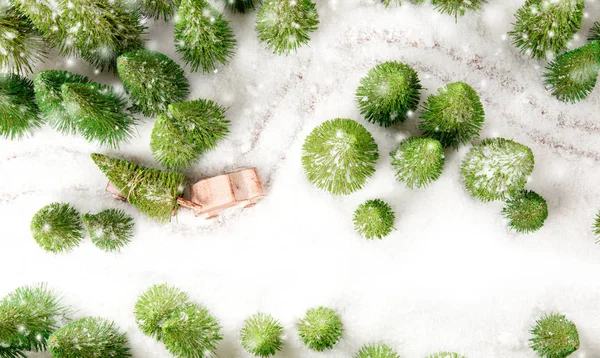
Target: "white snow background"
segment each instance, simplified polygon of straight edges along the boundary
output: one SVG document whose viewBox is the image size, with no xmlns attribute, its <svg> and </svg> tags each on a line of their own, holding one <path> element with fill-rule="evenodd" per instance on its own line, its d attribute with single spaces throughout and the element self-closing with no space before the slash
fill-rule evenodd
<svg viewBox="0 0 600 358">
<path fill-rule="evenodd" d="M 256 12 L 244 15 L 227 13 L 239 44 L 231 63 L 210 74 L 188 73 L 192 88 L 189 99 L 209 98 L 229 107 L 231 134 L 186 173 L 193 180 L 222 173 L 243 166 L 257 166 L 264 180 L 269 196 L 253 209 L 234 210 L 208 223 L 183 210 L 168 226 L 153 222 L 129 205 L 115 201 L 103 191 L 107 180 L 88 157 L 91 152 L 110 153 L 156 167 L 148 146 L 154 119 L 148 119 L 138 126 L 136 138 L 118 150 L 104 150 L 77 137 L 60 135 L 47 126 L 25 141 L 0 141 L 0 273 L 0 297 L 23 285 L 44 282 L 64 295 L 65 302 L 76 310 L 75 318 L 92 315 L 114 320 L 129 337 L 134 357 L 169 357 L 163 345 L 137 330 L 132 311 L 138 295 L 151 285 L 165 282 L 182 289 L 219 319 L 224 337 L 217 350 L 219 358 L 247 357 L 238 340 L 244 319 L 257 311 L 273 314 L 285 327 L 285 346 L 276 357 L 350 357 L 363 343 L 385 342 L 407 358 L 417 358 L 441 350 L 452 350 L 473 358 L 537 356 L 528 347 L 529 329 L 542 313 L 561 312 L 577 324 L 582 346 L 572 357 L 600 357 L 600 252 L 590 228 L 600 205 L 600 87 L 576 106 L 560 103 L 545 90 L 541 79 L 545 62 L 531 60 L 514 49 L 506 35 L 523 0 L 492 0 L 480 11 L 458 19 L 435 12 L 431 5 L 389 7 L 370 0 L 317 0 L 321 24 L 309 44 L 290 56 L 276 56 L 259 43 L 254 28 Z M 446 83 L 465 80 L 479 92 L 487 115 L 481 138 L 496 136 L 511 138 L 532 147 L 537 162 L 528 187 L 547 198 L 550 213 L 545 226 L 534 234 L 522 235 L 509 231 L 501 214 L 502 202 L 482 203 L 470 198 L 460 180 L 459 165 L 469 147 L 447 152 L 443 176 L 426 189 L 410 190 L 395 180 L 388 155 L 400 139 L 417 134 L 418 114 L 407 122 L 387 129 L 366 122 L 360 115 L 353 96 L 360 79 L 376 64 L 390 60 L 404 61 L 417 69 L 423 84 L 422 101 Z M 356 119 L 372 133 L 381 151 L 376 174 L 362 191 L 341 198 L 320 191 L 306 181 L 300 161 L 303 139 L 319 122 L 338 117 Z M 106 254 L 87 240 L 69 254 L 53 255 L 39 248 L 28 231 L 31 218 L 40 207 L 54 201 L 70 202 L 82 212 L 121 207 L 136 217 L 136 238 L 119 254 Z M 309 308 L 323 304 L 339 311 L 346 329 L 342 340 L 333 350 L 321 353 L 310 351 L 299 342 L 295 323 Z M 388 201 L 397 213 L 396 231 L 382 241 L 364 241 L 353 232 L 352 212 L 369 197 Z M 53 55 L 39 69 L 67 69 L 122 88 L 114 74 L 98 74 L 82 61 Z M 149 21 L 148 48 L 161 51 L 182 63 L 174 50 L 171 23 Z M 583 27 L 570 47 L 582 45 L 594 20 L 600 19 L 600 0 L 587 0 Z"/>
</svg>

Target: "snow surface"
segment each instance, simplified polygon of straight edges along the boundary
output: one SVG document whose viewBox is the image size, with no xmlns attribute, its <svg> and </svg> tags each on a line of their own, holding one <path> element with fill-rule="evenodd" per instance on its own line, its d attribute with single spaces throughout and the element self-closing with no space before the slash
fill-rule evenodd
<svg viewBox="0 0 600 358">
<path fill-rule="evenodd" d="M 470 14 L 458 20 L 436 13 L 430 5 L 385 8 L 371 0 L 319 0 L 318 5 L 321 24 L 310 45 L 289 56 L 275 56 L 260 45 L 253 28 L 256 15 L 225 15 L 231 19 L 240 45 L 231 64 L 212 74 L 188 74 L 193 84 L 190 98 L 210 98 L 230 107 L 231 135 L 187 173 L 193 180 L 245 166 L 258 166 L 270 195 L 253 209 L 232 212 L 215 221 L 205 222 L 184 211 L 169 226 L 152 222 L 131 206 L 114 201 L 104 191 L 106 180 L 88 156 L 93 151 L 116 154 L 156 166 L 148 147 L 153 119 L 139 125 L 137 137 L 118 151 L 107 151 L 76 137 L 65 137 L 46 127 L 32 138 L 17 142 L 0 141 L 1 297 L 21 285 L 44 281 L 64 294 L 65 301 L 77 310 L 76 317 L 92 315 L 113 319 L 129 336 L 135 357 L 169 357 L 163 345 L 137 331 L 132 312 L 137 296 L 152 284 L 166 282 L 187 291 L 194 300 L 203 304 L 222 322 L 224 337 L 217 351 L 219 358 L 246 357 L 237 339 L 245 318 L 258 310 L 271 314 L 284 323 L 286 344 L 277 357 L 348 357 L 366 342 L 386 342 L 407 358 L 418 358 L 439 350 L 454 350 L 472 358 L 536 356 L 527 346 L 529 326 L 544 312 L 559 311 L 575 322 L 581 335 L 581 347 L 572 357 L 600 357 L 600 247 L 594 244 L 591 225 L 600 205 L 599 87 L 587 100 L 573 106 L 560 103 L 545 91 L 541 79 L 544 63 L 529 59 L 515 51 L 506 35 L 521 0 L 492 0 L 480 14 Z M 509 231 L 500 213 L 502 203 L 482 203 L 470 198 L 459 179 L 459 163 L 469 148 L 448 152 L 443 176 L 427 189 L 411 190 L 395 181 L 388 154 L 400 139 L 417 132 L 418 113 L 406 123 L 386 130 L 362 120 L 353 96 L 360 79 L 373 66 L 385 60 L 401 60 L 416 68 L 425 87 L 421 99 L 451 81 L 466 81 L 480 93 L 487 115 L 482 137 L 501 136 L 530 145 L 536 157 L 536 167 L 528 187 L 548 199 L 550 214 L 546 225 L 536 234 L 519 235 Z M 337 116 L 360 120 L 373 134 L 381 151 L 376 173 L 365 189 L 347 197 L 336 197 L 317 190 L 305 179 L 300 162 L 302 139 L 318 124 Z M 136 237 L 119 255 L 107 254 L 94 247 L 89 239 L 70 254 L 54 255 L 42 251 L 30 236 L 29 222 L 36 209 L 53 201 L 70 201 L 82 212 L 121 207 L 136 217 Z M 298 340 L 295 323 L 308 308 L 321 305 L 337 309 L 347 329 L 336 349 L 322 353 L 309 352 Z M 364 241 L 352 231 L 352 212 L 362 201 L 377 197 L 391 203 L 397 214 L 396 231 L 383 241 Z M 96 74 L 83 61 L 52 55 L 42 67 L 68 69 L 120 87 L 119 80 L 109 74 Z M 180 59 L 174 52 L 171 23 L 150 23 L 148 47 Z M 594 19 L 600 18 L 600 1 L 588 1 L 583 28 L 572 46 L 581 45 Z"/>
</svg>

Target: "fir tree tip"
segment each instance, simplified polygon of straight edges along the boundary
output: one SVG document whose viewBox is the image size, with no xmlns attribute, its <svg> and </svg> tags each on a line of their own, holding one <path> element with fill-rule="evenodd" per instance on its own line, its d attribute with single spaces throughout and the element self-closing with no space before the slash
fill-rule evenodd
<svg viewBox="0 0 600 358">
<path fill-rule="evenodd" d="M 531 349 L 537 352 L 540 357 L 553 358 L 565 358 L 577 350 L 580 344 L 579 335 L 576 327 L 574 323 L 561 314 L 555 313 L 546 314 L 536 321 L 535 326 L 530 330 L 533 337 L 529 340 Z"/>
<path fill-rule="evenodd" d="M 189 297 L 186 293 L 175 287 L 164 284 L 158 284 L 150 287 L 139 297 L 135 305 L 134 312 L 135 320 L 140 331 L 146 335 L 153 337 L 159 340 L 162 340 L 162 331 L 163 323 L 177 311 L 190 305 Z"/>
<path fill-rule="evenodd" d="M 362 346 L 359 350 L 352 358 L 401 358 L 401 356 L 394 350 L 386 344 L 376 344 L 370 343 L 372 344 L 367 344 Z"/>
<path fill-rule="evenodd" d="M 440 352 L 438 353 L 432 354 L 426 357 L 427 358 L 466 358 L 465 356 L 452 352 Z"/>
<path fill-rule="evenodd" d="M 300 320 L 298 324 L 298 329 L 299 335 L 303 343 L 310 349 L 320 352 L 332 348 L 338 343 L 342 336 L 344 330 L 342 322 L 339 315 L 332 309 L 321 306 L 317 308 L 309 309 L 306 313 L 305 317 Z"/>
<path fill-rule="evenodd" d="M 354 226 L 355 231 L 364 238 L 370 240 L 377 238 L 380 239 L 390 234 L 393 228 L 395 218 L 395 214 L 390 205 L 379 199 L 375 199 L 373 200 L 368 200 L 362 204 L 355 210 L 353 218 Z"/>
<path fill-rule="evenodd" d="M 101 249 L 110 252 L 119 252 L 121 248 L 128 244 L 133 236 L 133 230 L 134 226 L 133 219 L 123 211 L 118 209 L 107 209 L 95 214 L 90 213 L 82 215 L 82 219 L 94 244 Z"/>
<path fill-rule="evenodd" d="M 522 233 L 527 233 L 536 231 L 542 227 L 548 216 L 548 207 L 545 199 L 533 191 L 523 190 L 506 200 L 506 205 L 502 211 L 503 214 L 509 221 L 508 225 L 516 231 Z"/>
<path fill-rule="evenodd" d="M 73 207 L 66 203 L 59 203 L 55 202 L 45 206 L 38 211 L 33 217 L 30 226 L 33 237 L 40 247 L 49 252 L 56 253 L 69 252 L 75 247 L 79 245 L 83 238 L 83 226 L 79 212 Z"/>
<path fill-rule="evenodd" d="M 403 182 L 410 188 L 420 188 L 428 186 L 430 183 L 438 179 L 441 175 L 445 161 L 444 149 L 441 143 L 437 140 L 432 138 L 411 137 L 400 142 L 397 149 L 391 153 L 391 162 L 396 174 L 397 180 Z"/>
<path fill-rule="evenodd" d="M 268 357 L 274 355 L 277 351 L 281 350 L 282 344 L 283 327 L 279 322 L 270 315 L 261 313 L 256 313 L 245 320 L 245 324 L 240 333 L 241 343 L 244 349 L 249 353 L 255 356 L 262 357 Z"/>
<path fill-rule="evenodd" d="M 36 130 L 41 126 L 42 122 L 39 116 L 39 111 L 35 101 L 34 89 L 32 81 L 16 74 L 6 74 L 0 73 L 0 137 L 11 139 L 19 139 L 32 134 Z"/>
</svg>

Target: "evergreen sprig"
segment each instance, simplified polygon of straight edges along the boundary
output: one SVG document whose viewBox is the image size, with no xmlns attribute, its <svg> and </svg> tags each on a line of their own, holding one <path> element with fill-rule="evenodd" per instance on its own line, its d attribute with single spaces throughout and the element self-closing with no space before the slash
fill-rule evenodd
<svg viewBox="0 0 600 358">
<path fill-rule="evenodd" d="M 67 34 L 61 16 L 62 10 L 58 1 L 22 0 L 12 0 L 16 8 L 30 20 L 34 27 L 38 29 L 43 36 L 44 40 L 52 47 L 58 46 Z"/>
<path fill-rule="evenodd" d="M 404 122 L 418 106 L 420 98 L 420 91 L 422 88 L 416 71 L 406 64 L 394 61 L 390 61 L 378 65 L 369 71 L 366 77 L 361 78 L 355 97 L 361 112 L 369 122 L 375 123 L 387 127 L 398 122 Z"/>
<path fill-rule="evenodd" d="M 600 212 L 598 212 L 595 218 L 592 228 L 592 230 L 596 237 L 596 241 L 595 242 L 596 244 L 600 244 Z"/>
<path fill-rule="evenodd" d="M 305 140 L 302 150 L 302 162 L 307 179 L 319 188 L 337 195 L 346 195 L 362 188 L 375 171 L 375 165 L 379 156 L 378 147 L 370 133 L 358 122 L 348 119 L 342 119 L 338 118 L 324 122 L 313 130 Z"/>
<path fill-rule="evenodd" d="M 401 358 L 401 356 L 394 350 L 390 347 L 385 344 L 376 344 L 372 343 L 370 344 L 366 344 L 362 346 L 356 354 L 354 354 L 353 358 Z"/>
<path fill-rule="evenodd" d="M 224 117 L 227 109 L 210 100 L 200 99 L 192 101 L 169 104 L 167 113 L 158 115 L 151 136 L 150 147 L 155 158 L 165 167 L 173 169 L 181 169 L 189 167 L 203 154 L 216 147 L 218 141 L 226 137 L 229 132 L 228 126 L 230 122 Z"/>
<path fill-rule="evenodd" d="M 188 295 L 184 292 L 177 288 L 166 284 L 158 284 L 152 286 L 148 289 L 140 296 L 135 305 L 134 312 L 135 319 L 138 327 L 142 333 L 161 341 L 163 336 L 162 329 L 163 323 L 176 312 L 188 306 L 190 303 Z"/>
<path fill-rule="evenodd" d="M 542 227 L 548 216 L 548 207 L 545 199 L 535 192 L 526 190 L 522 190 L 522 191 L 506 200 L 506 206 L 503 208 L 502 213 L 509 221 L 508 225 L 519 233 L 527 233 L 536 231 Z"/>
<path fill-rule="evenodd" d="M 134 224 L 132 217 L 122 210 L 116 209 L 107 209 L 95 214 L 90 213 L 82 215 L 82 220 L 86 227 L 93 243 L 98 247 L 105 251 L 112 252 L 119 252 L 121 248 L 125 246 L 132 240 Z"/>
<path fill-rule="evenodd" d="M 318 30 L 319 18 L 315 3 L 310 0 L 265 0 L 262 6 L 259 10 L 256 25 L 256 29 L 260 41 L 264 43 L 267 49 L 271 50 L 276 54 L 289 54 L 310 41 L 310 33 Z"/>
<path fill-rule="evenodd" d="M 147 50 L 137 50 L 120 55 L 117 60 L 117 68 L 119 76 L 133 104 L 136 111 L 140 111 L 144 116 L 152 116 L 166 110 L 168 104 L 185 100 L 189 92 L 189 83 L 182 68 L 174 61 L 167 56 L 159 52 Z"/>
<path fill-rule="evenodd" d="M 465 186 L 472 196 L 483 201 L 489 201 L 507 198 L 516 194 L 524 187 L 533 170 L 535 161 L 531 149 L 524 145 L 504 138 L 483 139 L 482 144 L 472 147 L 462 162 L 461 171 Z"/>
<path fill-rule="evenodd" d="M 67 134 L 75 134 L 77 131 L 77 126 L 78 118 L 74 116 L 69 115 L 64 105 L 61 88 L 63 84 L 70 83 L 88 83 L 91 81 L 85 76 L 61 70 L 47 70 L 36 73 L 33 81 L 34 85 L 35 99 L 43 118 L 54 128 L 60 132 Z"/>
<path fill-rule="evenodd" d="M 433 354 L 432 354 L 426 357 L 427 358 L 466 358 L 466 357 L 456 353 L 452 352 L 441 352 Z"/>
<path fill-rule="evenodd" d="M 107 177 L 120 191 L 125 198 L 143 212 L 152 218 L 162 222 L 168 222 L 178 207 L 177 200 L 183 192 L 186 182 L 185 177 L 180 173 L 173 172 L 144 167 L 126 160 L 118 159 L 101 154 L 94 153 L 90 156 L 99 168 Z"/>
<path fill-rule="evenodd" d="M 48 337 L 63 324 L 68 321 L 70 310 L 64 305 L 60 296 L 44 284 L 20 287 L 10 293 L 0 301 L 0 348 L 0 356 L 6 358 L 27 358 L 26 352 L 33 351 L 46 351 Z"/>
<path fill-rule="evenodd" d="M 220 0 L 224 5 L 232 11 L 234 12 L 245 13 L 249 11 L 254 10 L 255 6 L 255 2 L 260 2 L 260 0 Z"/>
<path fill-rule="evenodd" d="M 107 357 L 118 358 L 131 357 L 130 349 L 128 346 L 128 341 L 125 333 L 121 333 L 115 323 L 106 319 L 97 317 L 86 317 L 70 323 L 56 330 L 48 339 L 48 345 L 53 357 L 58 358 L 88 358 Z"/>
<path fill-rule="evenodd" d="M 401 142 L 396 150 L 390 153 L 392 160 L 392 166 L 396 173 L 397 180 L 403 182 L 411 189 L 425 187 L 440 177 L 443 170 L 445 160 L 444 149 L 438 140 L 431 138 L 410 137 Z"/>
<path fill-rule="evenodd" d="M 69 252 L 75 247 L 79 245 L 83 238 L 83 226 L 79 212 L 75 208 L 68 204 L 55 202 L 43 207 L 33 216 L 30 227 L 33 237 L 40 247 L 49 252 L 56 253 Z"/>
<path fill-rule="evenodd" d="M 33 85 L 32 81 L 16 74 L 6 74 L 0 73 L 0 137 L 11 139 L 19 139 L 32 134 L 37 129 L 41 126 L 42 122 L 35 100 Z"/>
<path fill-rule="evenodd" d="M 530 340 L 530 347 L 537 352 L 540 357 L 551 358 L 565 358 L 577 350 L 580 344 L 578 331 L 574 323 L 567 319 L 564 315 L 556 313 L 542 315 L 544 316 L 537 320 L 535 326 L 530 330 L 533 336 Z"/>
<path fill-rule="evenodd" d="M 114 148 L 119 147 L 121 143 L 127 142 L 133 134 L 133 126 L 138 122 L 130 113 L 126 112 L 126 101 L 124 97 L 113 91 L 110 87 L 94 83 L 64 83 L 61 87 L 64 108 L 67 115 L 71 117 L 70 122 L 76 122 L 77 131 L 90 142 L 94 141 L 103 146 Z"/>
<path fill-rule="evenodd" d="M 218 63 L 226 65 L 235 52 L 236 41 L 228 20 L 205 0 L 182 0 L 178 15 L 178 20 L 175 24 L 175 49 L 182 54 L 182 59 L 194 72 L 200 69 L 204 72 L 214 71 Z"/>
<path fill-rule="evenodd" d="M 162 19 L 165 21 L 169 20 L 173 17 L 181 3 L 181 0 L 137 0 L 141 13 L 146 16 L 155 19 L 155 20 Z"/>
<path fill-rule="evenodd" d="M 436 10 L 443 14 L 447 14 L 455 17 L 455 19 L 458 19 L 458 16 L 464 16 L 467 11 L 476 11 L 480 10 L 482 6 L 488 2 L 487 0 L 432 0 L 432 4 Z"/>
<path fill-rule="evenodd" d="M 559 55 L 555 60 L 548 64 L 544 76 L 545 84 L 552 94 L 562 101 L 575 103 L 584 99 L 592 92 L 596 84 L 600 69 L 600 41 L 594 41 L 572 51 Z"/>
<path fill-rule="evenodd" d="M 600 41 L 600 21 L 596 21 L 590 30 L 590 32 L 588 38 L 589 41 Z"/>
<path fill-rule="evenodd" d="M 354 228 L 356 232 L 364 238 L 370 240 L 377 238 L 380 239 L 390 234 L 393 228 L 395 217 L 395 213 L 389 204 L 379 199 L 375 199 L 373 200 L 368 200 L 359 206 L 355 211 L 353 217 Z"/>
<path fill-rule="evenodd" d="M 322 307 L 309 309 L 306 313 L 305 317 L 300 320 L 298 324 L 299 337 L 306 346 L 311 349 L 320 352 L 334 347 L 340 340 L 344 331 L 343 324 L 338 314 L 333 309 Z"/>
<path fill-rule="evenodd" d="M 451 147 L 455 149 L 473 139 L 478 137 L 483 124 L 485 115 L 483 106 L 477 93 L 472 87 L 463 82 L 454 82 L 439 89 L 437 95 L 430 95 L 424 105 L 424 109 L 421 116 L 420 128 L 425 136 L 437 139 L 445 147 Z"/>
<path fill-rule="evenodd" d="M 262 357 L 268 357 L 274 355 L 276 352 L 281 350 L 282 344 L 283 327 L 279 321 L 275 319 L 270 315 L 261 313 L 256 313 L 245 320 L 245 324 L 240 333 L 242 347 L 249 353 L 255 356 Z"/>
<path fill-rule="evenodd" d="M 39 32 L 33 25 L 29 19 L 12 7 L 5 8 L 0 3 L 0 72 L 4 72 L 23 73 L 32 72 L 34 66 L 45 58 L 47 54 L 47 50 L 46 45 Z"/>
<path fill-rule="evenodd" d="M 509 32 L 514 46 L 524 53 L 535 59 L 544 59 L 555 56 L 566 49 L 568 43 L 576 32 L 580 29 L 583 17 L 584 0 L 529 0 L 515 13 L 516 21 L 513 30 Z"/>
</svg>

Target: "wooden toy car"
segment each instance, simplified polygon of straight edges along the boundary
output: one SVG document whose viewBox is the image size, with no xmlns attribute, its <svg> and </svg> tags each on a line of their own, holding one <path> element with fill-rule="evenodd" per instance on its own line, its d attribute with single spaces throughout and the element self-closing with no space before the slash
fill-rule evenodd
<svg viewBox="0 0 600 358">
<path fill-rule="evenodd" d="M 203 216 L 207 219 L 212 219 L 217 217 L 219 212 L 225 209 L 236 206 L 242 206 L 246 208 L 254 206 L 258 200 L 265 196 L 263 185 L 256 168 L 240 168 L 233 172 L 209 178 L 203 179 L 197 182 L 190 187 L 190 198 L 186 199 L 182 197 L 177 200 L 178 204 L 182 207 L 193 210 L 196 216 Z M 110 193 L 117 199 L 125 201 L 126 199 L 115 185 L 109 181 L 105 190 Z"/>
</svg>

